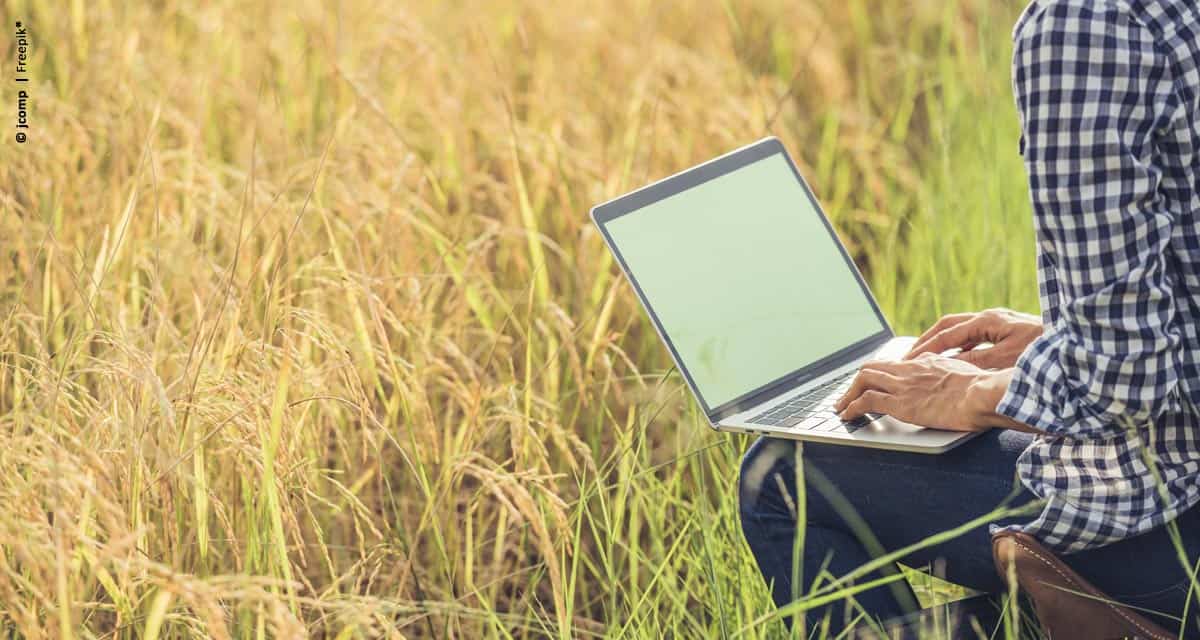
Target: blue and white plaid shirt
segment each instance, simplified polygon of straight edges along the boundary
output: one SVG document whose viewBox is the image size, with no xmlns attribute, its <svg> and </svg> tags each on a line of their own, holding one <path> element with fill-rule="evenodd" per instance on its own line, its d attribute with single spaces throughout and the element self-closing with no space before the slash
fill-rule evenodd
<svg viewBox="0 0 1200 640">
<path fill-rule="evenodd" d="M 1034 0 L 1015 27 L 1014 90 L 1023 131 L 1022 146 L 1035 214 L 1040 296 L 1046 330 L 1021 356 L 999 412 L 1046 432 L 1019 457 L 1018 474 L 1025 486 L 1048 502 L 1038 519 L 1020 528 L 1062 552 L 1079 551 L 1142 533 L 1171 520 L 1200 500 L 1200 152 L 1200 4 L 1193 0 Z"/>
</svg>

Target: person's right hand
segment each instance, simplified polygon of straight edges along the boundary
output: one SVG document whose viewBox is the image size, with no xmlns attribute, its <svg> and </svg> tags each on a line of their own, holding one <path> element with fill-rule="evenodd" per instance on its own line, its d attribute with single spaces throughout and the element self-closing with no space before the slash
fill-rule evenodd
<svg viewBox="0 0 1200 640">
<path fill-rule="evenodd" d="M 962 349 L 955 357 L 985 369 L 998 369 L 1012 367 L 1026 347 L 1043 333 L 1043 325 L 1040 317 L 1001 308 L 977 312 L 946 315 L 921 335 L 904 359 L 912 359 L 924 353 L 938 354 L 951 349 Z M 987 343 L 991 344 L 991 348 L 976 348 Z"/>
</svg>

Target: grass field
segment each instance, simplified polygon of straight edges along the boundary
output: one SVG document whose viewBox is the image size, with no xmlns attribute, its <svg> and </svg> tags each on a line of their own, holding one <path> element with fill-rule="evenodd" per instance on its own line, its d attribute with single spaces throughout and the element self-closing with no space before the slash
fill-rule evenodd
<svg viewBox="0 0 1200 640">
<path fill-rule="evenodd" d="M 1 0 L 6 75 L 18 19 L 32 34 L 29 141 L 19 146 L 11 138 L 17 85 L 4 77 L 0 188 L 0 636 L 71 638 L 293 637 L 520 638 L 773 638 L 786 636 L 741 537 L 736 516 L 736 468 L 748 439 L 710 433 L 585 214 L 592 204 L 768 134 L 778 135 L 798 159 L 898 330 L 912 333 L 944 312 L 1000 305 L 1036 310 L 1032 233 L 1009 84 L 1009 33 L 1019 5 L 973 0 L 662 3 L 647 0 L 541 3 L 435 2 L 149 3 Z M 926 601 L 954 596 L 954 588 L 917 578 Z"/>
</svg>

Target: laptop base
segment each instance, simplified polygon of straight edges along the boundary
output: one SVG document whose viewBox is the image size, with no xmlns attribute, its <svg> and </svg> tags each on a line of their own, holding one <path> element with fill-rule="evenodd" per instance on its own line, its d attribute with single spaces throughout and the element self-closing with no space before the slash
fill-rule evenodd
<svg viewBox="0 0 1200 640">
<path fill-rule="evenodd" d="M 938 454 L 946 452 L 979 435 L 982 431 L 961 432 L 922 427 L 888 416 L 869 416 L 865 419 L 847 422 L 835 418 L 824 422 L 804 420 L 788 426 L 777 426 L 753 420 L 764 413 L 759 407 L 723 420 L 715 425 L 716 430 L 848 446 L 855 446 L 917 453 Z M 867 360 L 896 360 L 906 353 L 916 340 L 912 337 L 897 337 L 890 340 Z M 846 385 L 839 385 L 825 405 L 837 400 L 833 395 L 840 395 Z M 768 405 L 780 406 L 787 400 L 772 400 Z M 851 370 L 856 370 L 860 363 L 854 364 Z"/>
</svg>

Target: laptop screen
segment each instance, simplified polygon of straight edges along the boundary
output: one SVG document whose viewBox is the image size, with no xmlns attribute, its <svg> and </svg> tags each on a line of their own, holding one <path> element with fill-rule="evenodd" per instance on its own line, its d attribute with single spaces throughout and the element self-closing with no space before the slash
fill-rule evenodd
<svg viewBox="0 0 1200 640">
<path fill-rule="evenodd" d="M 715 409 L 887 329 L 806 189 L 781 151 L 604 222 L 603 227 L 694 385 L 706 405 Z"/>
</svg>

